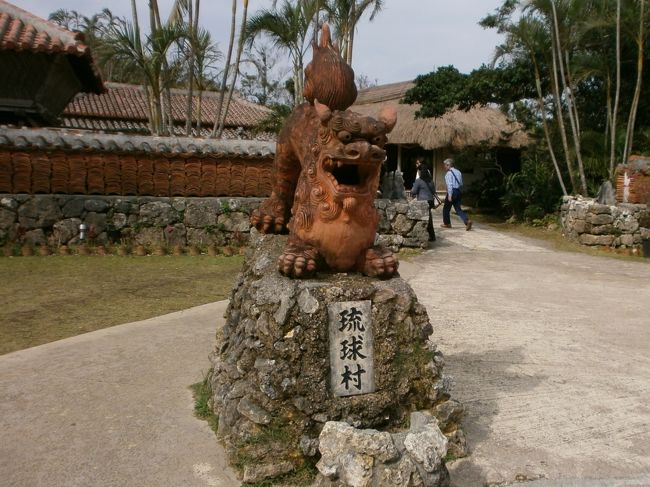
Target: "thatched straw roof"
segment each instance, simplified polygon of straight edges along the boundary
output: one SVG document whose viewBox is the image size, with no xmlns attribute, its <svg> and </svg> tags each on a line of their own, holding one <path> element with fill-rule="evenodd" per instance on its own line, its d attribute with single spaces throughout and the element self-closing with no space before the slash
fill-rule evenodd
<svg viewBox="0 0 650 487">
<path fill-rule="evenodd" d="M 530 138 L 519 124 L 511 121 L 499 110 L 489 107 L 478 107 L 467 111 L 455 110 L 437 118 L 415 118 L 415 112 L 419 109 L 419 105 L 400 104 L 399 102 L 407 90 L 415 85 L 410 81 L 379 86 L 361 90 L 351 110 L 364 115 L 377 117 L 380 109 L 387 105 L 393 105 L 397 112 L 397 124 L 388 137 L 388 142 L 392 144 L 416 144 L 427 150 L 446 148 L 460 149 L 464 147 L 485 144 L 494 147 L 520 148 L 531 143 Z"/>
</svg>

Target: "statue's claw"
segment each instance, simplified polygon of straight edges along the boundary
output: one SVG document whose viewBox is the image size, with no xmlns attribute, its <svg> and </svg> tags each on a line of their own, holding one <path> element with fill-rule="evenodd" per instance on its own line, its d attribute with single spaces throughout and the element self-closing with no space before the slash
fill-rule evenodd
<svg viewBox="0 0 650 487">
<path fill-rule="evenodd" d="M 285 206 L 284 203 L 278 200 L 270 200 L 265 201 L 258 209 L 256 209 L 252 212 L 250 220 L 251 224 L 261 232 L 267 234 L 278 234 L 283 233 L 286 229 L 286 219 L 284 215 L 285 211 L 284 210 Z"/>
<path fill-rule="evenodd" d="M 365 259 L 362 265 L 361 273 L 371 277 L 390 277 L 396 274 L 399 264 L 397 257 L 389 250 L 383 247 L 376 246 L 367 250 L 365 254 Z"/>
<path fill-rule="evenodd" d="M 317 266 L 318 253 L 316 248 L 290 240 L 287 244 L 283 253 L 278 260 L 278 270 L 284 275 L 289 277 L 302 278 L 310 277 L 316 272 Z"/>
</svg>

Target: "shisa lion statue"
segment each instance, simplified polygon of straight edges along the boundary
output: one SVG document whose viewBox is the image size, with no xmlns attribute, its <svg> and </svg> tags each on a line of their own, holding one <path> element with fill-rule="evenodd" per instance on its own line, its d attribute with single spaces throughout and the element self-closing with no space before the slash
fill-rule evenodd
<svg viewBox="0 0 650 487">
<path fill-rule="evenodd" d="M 313 60 L 305 69 L 304 96 L 308 101 L 295 108 L 279 135 L 274 163 L 272 193 L 251 216 L 251 224 L 264 233 L 282 233 L 289 229 L 288 241 L 278 263 L 279 272 L 290 277 L 309 277 L 321 268 L 339 271 L 357 271 L 369 276 L 389 277 L 397 272 L 398 260 L 389 249 L 373 245 L 379 218 L 374 203 L 385 153 L 386 136 L 396 124 L 396 113 L 393 107 L 382 110 L 377 120 L 347 110 L 357 97 L 353 69 L 343 61 L 336 46 L 331 45 L 329 26 L 323 25 L 319 44 L 313 43 Z"/>
</svg>

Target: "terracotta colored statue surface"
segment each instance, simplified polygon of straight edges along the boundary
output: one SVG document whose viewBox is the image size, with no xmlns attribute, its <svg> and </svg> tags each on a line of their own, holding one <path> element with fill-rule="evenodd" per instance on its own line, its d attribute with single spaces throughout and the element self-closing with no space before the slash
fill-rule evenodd
<svg viewBox="0 0 650 487">
<path fill-rule="evenodd" d="M 354 101 L 357 93 L 352 69 L 342 59 L 330 40 L 329 28 L 325 25 L 322 29 L 320 43 L 314 45 L 313 61 L 305 69 L 305 96 L 308 102 L 296 107 L 286 122 L 278 139 L 274 168 L 273 194 L 251 215 L 251 223 L 263 233 L 283 233 L 288 227 L 290 236 L 278 264 L 280 272 L 291 277 L 307 277 L 319 269 L 330 269 L 336 271 L 358 271 L 370 276 L 389 277 L 397 271 L 398 260 L 389 250 L 373 245 L 378 221 L 374 202 L 385 152 L 386 135 L 396 125 L 395 109 L 382 110 L 377 120 L 357 114 L 347 109 Z"/>
</svg>

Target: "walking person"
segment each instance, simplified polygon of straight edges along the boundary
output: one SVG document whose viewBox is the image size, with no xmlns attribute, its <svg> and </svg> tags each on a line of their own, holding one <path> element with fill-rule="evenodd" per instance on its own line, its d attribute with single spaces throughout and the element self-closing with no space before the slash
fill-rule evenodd
<svg viewBox="0 0 650 487">
<path fill-rule="evenodd" d="M 463 184 L 463 179 L 462 174 L 458 169 L 454 167 L 454 163 L 453 159 L 449 158 L 444 161 L 444 165 L 446 170 L 445 179 L 447 190 L 443 208 L 443 223 L 441 226 L 445 228 L 451 228 L 451 224 L 450 213 L 452 205 L 456 213 L 461 219 L 465 225 L 468 232 L 472 227 L 472 222 L 461 208 L 461 204 Z"/>
<path fill-rule="evenodd" d="M 411 195 L 414 199 L 427 201 L 429 206 L 427 230 L 429 235 L 429 241 L 435 241 L 436 239 L 435 232 L 433 224 L 431 211 L 434 207 L 435 186 L 433 182 L 431 174 L 428 169 L 424 166 L 422 158 L 416 158 L 416 168 L 417 170 L 416 177 L 411 190 Z"/>
</svg>

